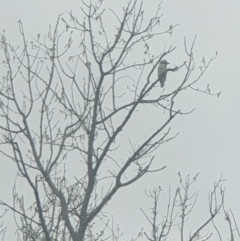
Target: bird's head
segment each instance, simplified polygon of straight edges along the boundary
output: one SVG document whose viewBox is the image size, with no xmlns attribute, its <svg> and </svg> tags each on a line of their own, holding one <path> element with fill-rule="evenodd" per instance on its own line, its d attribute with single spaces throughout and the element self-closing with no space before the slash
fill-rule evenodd
<svg viewBox="0 0 240 241">
<path fill-rule="evenodd" d="M 160 63 L 162 65 L 168 65 L 169 63 L 165 60 L 161 60 Z"/>
</svg>

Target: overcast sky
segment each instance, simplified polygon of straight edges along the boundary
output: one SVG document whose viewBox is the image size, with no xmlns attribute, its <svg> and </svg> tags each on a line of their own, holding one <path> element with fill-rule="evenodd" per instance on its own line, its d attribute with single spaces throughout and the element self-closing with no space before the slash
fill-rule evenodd
<svg viewBox="0 0 240 241">
<path fill-rule="evenodd" d="M 200 173 L 198 189 L 203 192 L 207 201 L 207 194 L 214 181 L 218 180 L 221 174 L 228 180 L 225 184 L 227 190 L 227 206 L 231 206 L 236 215 L 240 213 L 240 193 L 239 189 L 240 177 L 239 173 L 240 165 L 240 130 L 239 126 L 240 120 L 240 70 L 239 66 L 240 60 L 240 0 L 191 0 L 164 0 L 162 6 L 162 25 L 165 27 L 176 24 L 180 24 L 169 39 L 170 43 L 163 42 L 162 44 L 171 44 L 181 50 L 175 54 L 170 55 L 168 60 L 173 66 L 179 64 L 188 58 L 180 54 L 183 47 L 183 40 L 184 36 L 190 44 L 196 34 L 197 36 L 195 51 L 196 60 L 200 62 L 204 56 L 206 60 L 218 53 L 217 58 L 212 64 L 202 79 L 203 87 L 209 83 L 212 91 L 216 93 L 222 91 L 220 98 L 205 95 L 198 93 L 190 101 L 184 102 L 184 97 L 181 101 L 184 109 L 196 108 L 192 114 L 178 118 L 172 125 L 173 134 L 179 132 L 179 136 L 156 152 L 156 157 L 163 165 L 167 165 L 167 169 L 149 178 L 144 179 L 132 189 L 128 188 L 128 202 L 134 203 L 137 195 L 143 195 L 141 187 L 148 188 L 159 185 L 177 185 L 177 172 L 180 171 L 183 175 Z M 80 1 L 74 0 L 11 0 L 5 1 L 1 0 L 0 17 L 0 31 L 5 29 L 8 40 L 16 45 L 20 43 L 20 38 L 17 21 L 21 19 L 28 36 L 35 36 L 40 32 L 47 32 L 49 24 L 54 24 L 59 14 L 74 9 L 76 14 L 80 6 Z M 144 0 L 147 15 L 152 13 L 156 7 L 156 0 Z M 1 185 L 9 175 L 10 167 L 1 167 Z M 107 0 L 108 5 L 116 10 L 119 9 L 119 1 L 113 0 Z M 126 223 L 122 223 L 122 228 L 131 233 L 131 228 Z M 4 186 L 1 191 L 1 195 L 12 188 Z M 123 199 L 120 198 L 121 208 L 125 209 L 122 201 L 127 197 L 122 193 Z M 132 208 L 139 213 L 139 206 L 135 203 Z M 118 217 L 124 219 L 124 212 L 120 212 Z M 170 82 L 173 73 L 167 78 Z M 136 221 L 136 226 L 141 224 Z M 240 225 L 240 218 L 237 218 Z M 159 50 L 160 46 L 155 46 Z"/>
</svg>

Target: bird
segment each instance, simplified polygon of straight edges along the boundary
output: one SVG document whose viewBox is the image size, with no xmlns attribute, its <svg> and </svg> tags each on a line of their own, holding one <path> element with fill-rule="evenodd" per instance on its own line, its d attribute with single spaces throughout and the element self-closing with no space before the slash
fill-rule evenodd
<svg viewBox="0 0 240 241">
<path fill-rule="evenodd" d="M 159 65 L 158 68 L 158 78 L 160 82 L 161 87 L 163 88 L 164 86 L 165 80 L 166 82 L 167 70 L 167 66 L 169 63 L 165 60 L 161 60 Z"/>
</svg>

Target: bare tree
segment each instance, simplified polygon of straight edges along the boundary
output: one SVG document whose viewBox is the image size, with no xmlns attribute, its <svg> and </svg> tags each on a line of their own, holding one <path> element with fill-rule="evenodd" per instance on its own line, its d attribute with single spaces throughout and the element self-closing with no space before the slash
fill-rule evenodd
<svg viewBox="0 0 240 241">
<path fill-rule="evenodd" d="M 169 190 L 169 200 L 168 205 L 166 209 L 166 213 L 163 217 L 162 222 L 159 218 L 158 206 L 160 199 L 160 195 L 163 190 L 159 187 L 155 189 L 151 192 L 146 194 L 152 199 L 153 199 L 154 205 L 152 209 L 152 218 L 143 209 L 142 211 L 149 222 L 152 229 L 151 234 L 144 233 L 148 240 L 152 240 L 157 241 L 164 240 L 171 235 L 172 229 L 177 228 L 177 231 L 173 231 L 176 233 L 174 234 L 179 233 L 179 240 L 190 240 L 188 241 L 197 240 L 207 240 L 212 237 L 213 233 L 201 233 L 208 224 L 214 220 L 215 216 L 219 214 L 223 206 L 224 200 L 224 189 L 222 186 L 223 179 L 221 179 L 216 183 L 214 185 L 213 191 L 210 192 L 209 197 L 209 217 L 193 232 L 190 231 L 187 238 L 186 236 L 186 229 L 188 219 L 192 220 L 194 218 L 188 218 L 192 213 L 196 203 L 198 195 L 198 191 L 192 194 L 191 195 L 190 190 L 197 179 L 198 174 L 191 179 L 188 175 L 185 181 L 182 178 L 180 173 L 178 173 L 179 177 L 179 185 L 176 190 L 173 198 L 171 201 L 171 190 Z"/>
<path fill-rule="evenodd" d="M 17 186 L 13 190 L 13 206 L 1 200 L 2 205 L 13 211 L 17 227 L 19 240 L 71 240 L 75 241 L 92 240 L 108 240 L 105 231 L 110 226 L 107 222 L 103 225 L 102 232 L 95 234 L 92 221 L 101 216 L 105 206 L 120 189 L 132 184 L 148 173 L 160 171 L 166 167 L 161 165 L 156 169 L 151 169 L 155 151 L 159 146 L 172 139 L 169 124 L 178 116 L 191 113 L 181 111 L 180 107 L 175 107 L 176 98 L 183 90 L 200 91 L 211 95 L 209 88 L 203 91 L 194 86 L 206 71 L 213 58 L 203 63 L 202 70 L 197 78 L 190 77 L 195 67 L 193 52 L 195 39 L 189 48 L 185 40 L 186 56 L 188 60 L 177 66 L 167 69 L 177 75 L 177 70 L 185 71 L 184 76 L 179 78 L 176 86 L 170 90 L 161 89 L 157 75 L 157 67 L 161 60 L 171 54 L 176 48 L 171 46 L 160 53 L 155 47 L 153 56 L 151 43 L 153 39 L 159 40 L 163 34 L 171 34 L 177 24 L 161 32 L 161 3 L 152 18 L 145 20 L 143 3 L 136 0 L 130 0 L 121 14 L 110 9 L 108 13 L 103 6 L 103 1 L 86 3 L 82 0 L 82 11 L 84 17 L 77 17 L 71 12 L 66 16 L 60 15 L 54 28 L 50 29 L 46 36 L 39 35 L 31 41 L 26 39 L 23 24 L 19 20 L 19 28 L 23 46 L 15 47 L 8 43 L 6 35 L 1 33 L 1 48 L 5 57 L 3 64 L 6 70 L 0 86 L 0 105 L 1 153 L 16 164 L 18 169 L 17 180 L 23 179 L 32 193 L 31 199 L 17 193 Z M 155 106 L 151 118 L 160 117 L 157 125 L 136 144 L 132 142 L 127 128 L 138 112 L 143 113 Z M 146 235 L 149 240 L 161 240 L 172 225 L 174 218 L 170 207 L 168 207 L 168 217 L 165 221 L 160 235 L 155 222 L 151 223 L 153 229 L 152 236 Z M 188 181 L 184 186 L 185 195 L 178 191 L 174 200 L 178 197 L 182 209 L 180 229 L 183 233 L 187 206 L 187 189 L 191 185 Z M 113 14 L 118 24 L 114 28 L 106 23 L 106 14 Z M 209 223 L 219 211 L 221 205 L 213 207 Z M 157 203 L 159 191 L 155 189 L 150 195 Z M 136 128 L 140 128 L 141 120 L 133 122 Z M 191 241 L 197 236 L 198 230 L 190 237 Z M 126 153 L 125 148 L 128 141 L 130 148 Z M 156 212 L 154 208 L 154 220 L 156 220 Z"/>
</svg>

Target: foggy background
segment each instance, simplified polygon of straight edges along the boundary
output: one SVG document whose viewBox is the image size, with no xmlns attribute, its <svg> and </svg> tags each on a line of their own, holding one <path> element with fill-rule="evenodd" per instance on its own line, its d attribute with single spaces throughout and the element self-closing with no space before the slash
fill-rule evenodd
<svg viewBox="0 0 240 241">
<path fill-rule="evenodd" d="M 177 46 L 177 50 L 166 58 L 171 63 L 170 68 L 180 64 L 188 58 L 184 54 L 184 45 L 183 40 L 185 36 L 189 47 L 195 35 L 197 35 L 194 51 L 196 63 L 200 63 L 203 57 L 207 60 L 214 56 L 217 51 L 217 57 L 200 81 L 200 86 L 203 90 L 209 83 L 212 93 L 222 92 L 219 98 L 198 93 L 186 96 L 182 93 L 179 101 L 182 110 L 188 111 L 195 108 L 194 112 L 188 115 L 178 117 L 171 123 L 172 135 L 179 134 L 175 139 L 159 148 L 155 154 L 155 161 L 158 167 L 166 165 L 166 169 L 158 173 L 147 175 L 131 186 L 121 190 L 113 199 L 111 205 L 115 206 L 114 217 L 115 221 L 120 224 L 120 228 L 126 238 L 130 238 L 135 235 L 140 228 L 148 224 L 140 211 L 140 207 L 147 211 L 152 205 L 151 201 L 144 194 L 144 189 L 151 189 L 159 185 L 168 193 L 168 188 L 170 184 L 173 192 L 178 182 L 177 174 L 179 170 L 184 178 L 188 174 L 194 175 L 200 172 L 196 186 L 196 190 L 200 190 L 199 201 L 196 206 L 196 220 L 207 217 L 208 205 L 208 193 L 211 189 L 214 181 L 218 180 L 221 175 L 227 180 L 224 184 L 226 188 L 226 207 L 231 207 L 239 224 L 240 200 L 239 184 L 240 180 L 239 170 L 240 152 L 239 128 L 240 118 L 239 108 L 240 104 L 240 18 L 240 2 L 236 0 L 229 1 L 225 0 L 200 1 L 176 0 L 164 0 L 162 6 L 162 29 L 168 29 L 170 25 L 180 24 L 173 32 L 172 36 L 163 37 L 162 42 L 150 47 L 160 52 L 167 46 Z M 7 41 L 16 46 L 22 43 L 17 20 L 22 20 L 27 38 L 36 37 L 38 33 L 47 34 L 50 23 L 53 27 L 59 14 L 72 10 L 74 14 L 80 13 L 80 1 L 74 0 L 51 0 L 47 1 L 39 0 L 11 0 L 5 1 L 1 0 L 0 17 L 0 32 L 5 29 Z M 0 181 L 1 185 L 0 194 L 1 199 L 5 200 L 11 198 L 14 179 L 16 172 L 15 166 L 9 161 L 1 157 Z M 146 18 L 155 12 L 157 0 L 144 0 Z M 106 0 L 104 4 L 120 13 L 125 1 Z M 168 75 L 166 86 L 174 78 L 175 72 Z M 146 131 L 148 120 L 155 118 L 151 116 L 146 118 Z"/>
</svg>

